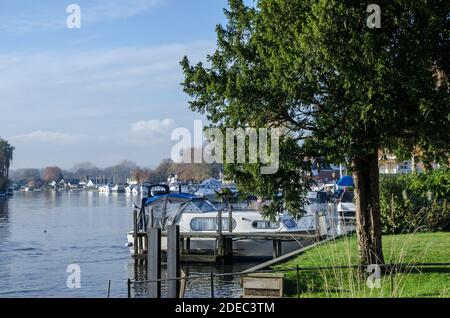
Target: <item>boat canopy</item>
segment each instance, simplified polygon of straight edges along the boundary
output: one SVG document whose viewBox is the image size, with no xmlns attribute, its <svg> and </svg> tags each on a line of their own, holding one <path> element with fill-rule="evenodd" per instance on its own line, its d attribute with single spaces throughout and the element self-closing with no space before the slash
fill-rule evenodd
<svg viewBox="0 0 450 318">
<path fill-rule="evenodd" d="M 155 226 L 162 229 L 166 229 L 167 226 L 174 225 L 178 223 L 181 217 L 182 213 L 203 213 L 212 211 L 216 211 L 215 207 L 205 199 L 199 198 L 193 195 L 180 193 L 182 194 L 167 194 L 151 197 L 146 200 L 145 207 L 151 210 L 150 216 L 153 217 L 153 221 Z"/>
<path fill-rule="evenodd" d="M 172 194 L 157 195 L 152 197 L 149 197 L 146 201 L 145 206 L 152 205 L 152 204 L 161 200 L 191 200 L 197 198 L 194 196 L 189 194 L 179 193 L 174 194 L 170 193 Z"/>
</svg>

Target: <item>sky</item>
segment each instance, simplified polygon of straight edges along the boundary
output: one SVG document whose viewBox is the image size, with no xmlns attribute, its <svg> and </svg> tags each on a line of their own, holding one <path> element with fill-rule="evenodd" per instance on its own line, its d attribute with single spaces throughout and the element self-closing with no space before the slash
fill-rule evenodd
<svg viewBox="0 0 450 318">
<path fill-rule="evenodd" d="M 112 165 L 124 159 L 131 160 L 143 166 L 154 167 L 161 159 L 170 157 L 171 149 L 177 143 L 169 138 L 174 128 L 183 127 L 193 131 L 195 120 L 207 120 L 200 114 L 191 112 L 188 107 L 189 98 L 182 90 L 181 84 L 183 77 L 179 62 L 185 54 L 194 63 L 202 60 L 216 49 L 215 25 L 226 22 L 222 9 L 228 7 L 228 0 L 41 0 L 1 0 L 0 8 L 0 137 L 6 139 L 16 148 L 12 168 L 37 168 L 54 165 L 67 169 L 80 162 L 88 161 L 100 167 Z M 67 20 L 71 13 L 66 10 L 70 4 L 77 4 L 81 10 L 81 28 L 67 28 Z"/>
</svg>

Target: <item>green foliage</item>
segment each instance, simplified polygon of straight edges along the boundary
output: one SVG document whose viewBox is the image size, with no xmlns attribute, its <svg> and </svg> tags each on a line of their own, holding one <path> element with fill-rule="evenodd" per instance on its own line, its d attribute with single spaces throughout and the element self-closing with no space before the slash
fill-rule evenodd
<svg viewBox="0 0 450 318">
<path fill-rule="evenodd" d="M 382 9 L 382 29 L 370 29 L 366 27 L 366 3 L 355 1 L 322 0 L 318 1 L 290 0 L 260 0 L 255 7 L 246 7 L 242 0 L 229 0 L 229 9 L 225 11 L 228 24 L 217 26 L 217 50 L 207 57 L 207 63 L 191 64 L 186 56 L 181 63 L 184 74 L 183 89 L 191 98 L 190 109 L 207 115 L 212 125 L 219 128 L 254 127 L 283 127 L 285 132 L 280 141 L 280 170 L 276 175 L 268 176 L 259 174 L 259 164 L 227 165 L 226 172 L 237 181 L 238 186 L 262 197 L 272 198 L 278 190 L 282 189 L 286 205 L 295 211 L 300 204 L 302 193 L 307 187 L 309 165 L 304 158 L 325 158 L 328 162 L 346 163 L 353 158 L 377 153 L 379 148 L 410 153 L 418 144 L 423 151 L 423 155 L 435 160 L 442 156 L 448 156 L 450 144 L 450 101 L 448 75 L 450 71 L 449 20 L 450 2 L 446 0 L 417 1 L 383 0 L 377 3 Z M 442 78 L 436 78 L 439 71 Z"/>
<path fill-rule="evenodd" d="M 330 269 L 320 269 L 324 267 L 350 266 L 357 264 L 358 258 L 356 248 L 357 244 L 355 237 L 346 237 L 326 243 L 310 250 L 283 264 L 277 265 L 275 269 L 286 273 L 286 293 L 291 296 L 296 297 L 296 271 L 291 269 L 295 269 L 297 265 L 301 268 L 310 268 L 310 270 L 300 271 L 299 279 L 300 297 L 341 297 L 345 298 L 352 297 L 450 297 L 450 275 L 448 275 L 448 266 L 421 267 L 420 263 L 449 263 L 448 247 L 450 243 L 450 232 L 441 232 L 439 233 L 418 233 L 395 235 L 383 235 L 383 249 L 387 264 L 408 264 L 401 270 L 388 271 L 381 277 L 381 288 L 368 289 L 365 279 L 361 280 L 357 270 L 340 268 Z"/>
<path fill-rule="evenodd" d="M 383 229 L 384 233 L 398 233 L 418 231 L 437 231 L 448 229 L 450 222 L 450 169 L 438 169 L 425 174 L 389 175 L 382 176 L 380 183 L 380 195 L 381 217 Z"/>
<path fill-rule="evenodd" d="M 4 192 L 5 191 L 9 181 L 9 171 L 10 163 L 12 162 L 13 156 L 14 147 L 11 146 L 7 141 L 0 138 L 0 192 Z"/>
</svg>

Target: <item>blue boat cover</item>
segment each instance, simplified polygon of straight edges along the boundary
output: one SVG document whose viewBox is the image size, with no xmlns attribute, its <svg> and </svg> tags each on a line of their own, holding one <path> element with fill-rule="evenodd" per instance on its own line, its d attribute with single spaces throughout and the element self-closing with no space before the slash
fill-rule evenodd
<svg viewBox="0 0 450 318">
<path fill-rule="evenodd" d="M 339 186 L 349 187 L 353 186 L 353 180 L 352 176 L 344 176 L 339 179 L 339 180 L 336 184 Z"/>
</svg>

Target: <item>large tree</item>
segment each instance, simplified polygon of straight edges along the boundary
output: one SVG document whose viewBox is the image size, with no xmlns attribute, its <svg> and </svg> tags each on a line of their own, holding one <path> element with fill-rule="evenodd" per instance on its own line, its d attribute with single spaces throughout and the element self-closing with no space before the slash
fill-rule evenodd
<svg viewBox="0 0 450 318">
<path fill-rule="evenodd" d="M 237 178 L 238 183 L 262 195 L 271 195 L 282 187 L 286 206 L 294 206 L 305 187 L 309 158 L 322 158 L 333 163 L 347 163 L 354 175 L 357 212 L 357 233 L 361 264 L 383 263 L 380 220 L 378 151 L 382 149 L 401 154 L 412 153 L 417 145 L 436 160 L 449 153 L 450 133 L 449 63 L 450 59 L 449 34 L 450 30 L 449 15 L 450 2 L 446 0 L 389 0 L 377 1 L 381 9 L 381 28 L 369 28 L 366 23 L 368 16 L 367 5 L 358 1 L 320 0 L 259 0 L 254 7 L 246 7 L 241 0 L 229 0 L 230 10 L 224 10 L 228 21 L 226 26 L 217 26 L 218 48 L 207 60 L 207 65 L 200 63 L 192 66 L 186 56 L 181 63 L 185 76 L 183 85 L 185 92 L 191 96 L 190 109 L 207 114 L 210 121 L 217 127 L 285 127 L 280 146 L 280 170 L 273 176 L 260 175 L 256 164 L 227 165 L 226 170 Z"/>
<path fill-rule="evenodd" d="M 0 138 L 0 192 L 5 192 L 8 185 L 9 177 L 9 170 L 11 162 L 12 162 L 13 156 L 14 147 L 10 145 L 7 141 Z"/>
</svg>

